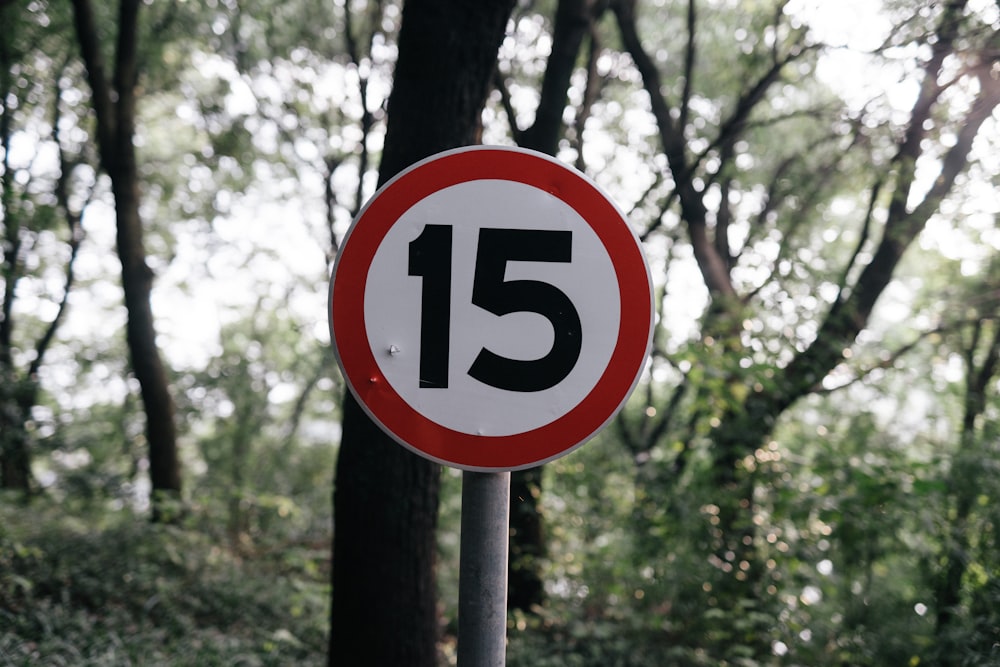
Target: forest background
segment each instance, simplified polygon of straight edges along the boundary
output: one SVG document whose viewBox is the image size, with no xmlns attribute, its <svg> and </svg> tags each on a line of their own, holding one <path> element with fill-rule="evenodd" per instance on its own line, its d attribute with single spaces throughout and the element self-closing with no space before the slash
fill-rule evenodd
<svg viewBox="0 0 1000 667">
<path fill-rule="evenodd" d="M 988 0 L 827 2 L 577 0 L 464 3 L 452 0 L 121 2 L 0 0 L 0 484 L 0 664 L 454 664 L 460 478 L 389 443 L 346 396 L 330 350 L 325 304 L 328 273 L 350 221 L 379 183 L 421 156 L 478 140 L 545 151 L 591 175 L 624 209 L 650 257 L 658 312 L 652 358 L 633 399 L 609 429 L 573 454 L 513 479 L 508 659 L 511 665 L 1000 665 L 1000 413 L 1000 197 L 1000 4 Z"/>
</svg>

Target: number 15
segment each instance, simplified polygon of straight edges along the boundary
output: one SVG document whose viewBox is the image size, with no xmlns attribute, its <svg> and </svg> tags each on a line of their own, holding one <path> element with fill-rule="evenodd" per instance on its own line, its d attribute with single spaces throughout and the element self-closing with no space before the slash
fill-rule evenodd
<svg viewBox="0 0 1000 667">
<path fill-rule="evenodd" d="M 554 337 L 551 349 L 541 358 L 530 360 L 509 359 L 483 347 L 467 372 L 473 378 L 496 388 L 520 392 L 536 392 L 551 388 L 566 378 L 577 363 L 582 345 L 582 331 L 579 315 L 568 295 L 552 284 L 535 280 L 505 280 L 507 262 L 514 261 L 568 263 L 572 261 L 572 231 L 493 228 L 482 228 L 479 232 L 471 303 L 497 316 L 518 312 L 536 313 L 546 318 L 553 327 Z M 447 388 L 449 370 L 452 266 L 452 225 L 428 224 L 409 245 L 408 275 L 422 278 L 420 338 L 419 383 L 420 388 Z"/>
</svg>

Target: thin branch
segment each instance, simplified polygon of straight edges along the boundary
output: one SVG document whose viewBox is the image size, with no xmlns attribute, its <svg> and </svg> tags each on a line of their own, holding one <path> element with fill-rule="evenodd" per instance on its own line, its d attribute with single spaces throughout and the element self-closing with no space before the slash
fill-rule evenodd
<svg viewBox="0 0 1000 667">
<path fill-rule="evenodd" d="M 998 364 L 1000 360 L 1000 322 L 994 321 L 993 334 L 981 365 L 976 370 L 974 357 L 976 348 L 978 348 L 978 339 L 974 344 L 969 346 L 967 357 L 967 384 L 966 389 L 967 395 L 966 402 L 973 408 L 969 411 L 973 413 L 966 424 L 966 428 L 971 431 L 976 414 L 981 414 L 986 404 L 986 392 L 990 381 L 996 373 Z M 982 326 L 985 320 L 978 320 L 976 327 L 977 334 L 982 331 Z"/>
<path fill-rule="evenodd" d="M 733 253 L 729 243 L 729 229 L 732 218 L 732 207 L 729 201 L 729 195 L 733 180 L 730 174 L 729 166 L 735 154 L 734 143 L 730 141 L 722 145 L 719 156 L 720 167 L 716 173 L 723 176 L 720 183 L 720 200 L 716 216 L 716 222 L 714 238 L 716 251 L 726 263 L 727 267 L 731 271 L 737 258 L 741 252 Z"/>
<path fill-rule="evenodd" d="M 673 119 L 672 112 L 662 92 L 662 79 L 656 64 L 644 47 L 638 34 L 635 8 L 636 0 L 616 0 L 612 5 L 624 47 L 630 54 L 639 72 L 650 99 L 651 110 L 656 121 L 662 146 L 676 185 L 676 195 L 680 203 L 682 215 L 687 225 L 692 248 L 704 281 L 712 297 L 735 297 L 736 293 L 726 262 L 717 253 L 710 239 L 707 226 L 707 209 L 703 199 L 703 194 L 692 177 L 693 171 L 688 159 L 688 148 L 682 130 Z"/>
<path fill-rule="evenodd" d="M 124 146 L 126 141 L 130 142 L 135 135 L 136 99 L 136 91 L 139 73 L 138 50 L 138 12 L 143 0 L 120 0 L 117 47 L 114 72 L 114 88 L 117 98 L 115 105 L 117 113 L 116 120 L 116 127 L 118 146 Z"/>
<path fill-rule="evenodd" d="M 834 116 L 841 110 L 832 101 L 814 106 L 795 109 L 789 112 L 752 120 L 747 120 L 742 127 L 746 130 L 757 130 L 771 127 L 787 121 L 801 118 L 814 119 L 821 118 L 825 114 L 829 114 L 829 117 L 839 118 L 839 116 Z"/>
<path fill-rule="evenodd" d="M 784 13 L 784 9 L 788 2 L 781 2 L 774 7 L 774 11 L 772 27 L 776 36 L 779 34 L 779 29 Z M 771 48 L 771 56 L 773 62 L 778 62 L 779 58 L 779 41 L 776 37 L 773 41 Z M 805 31 L 799 31 L 803 33 Z"/>
<path fill-rule="evenodd" d="M 595 8 L 591 6 L 590 0 L 558 0 L 555 13 L 551 47 L 541 84 L 539 99 L 532 125 L 526 129 L 519 145 L 551 155 L 555 154 L 563 129 L 563 118 L 571 79 L 577 63 L 584 38 L 588 35 L 593 24 Z"/>
<path fill-rule="evenodd" d="M 888 218 L 889 222 L 906 220 L 908 216 L 907 206 L 910 192 L 915 180 L 916 162 L 922 151 L 922 143 L 927 134 L 926 123 L 931 117 L 933 108 L 943 91 L 939 78 L 946 58 L 954 52 L 954 42 L 957 37 L 957 26 L 967 0 L 954 0 L 945 7 L 937 32 L 937 39 L 932 46 L 932 56 L 923 67 L 923 78 L 918 96 L 911 109 L 909 125 L 898 147 L 898 151 L 892 162 L 897 171 L 897 182 L 889 205 Z M 915 221 L 906 230 L 915 232 L 914 225 L 923 225 Z"/>
<path fill-rule="evenodd" d="M 629 209 L 625 217 L 631 218 L 634 213 L 642 206 L 646 203 L 646 201 L 655 189 L 659 187 L 663 181 L 663 174 L 661 171 L 657 170 L 654 175 L 654 179 L 650 184 L 636 200 Z"/>
<path fill-rule="evenodd" d="M 796 43 L 784 58 L 776 59 L 768 70 L 751 86 L 743 91 L 731 115 L 721 124 L 718 135 L 707 150 L 712 150 L 735 140 L 745 129 L 751 114 L 764 99 L 771 87 L 780 80 L 784 68 L 815 47 L 805 46 Z"/>
<path fill-rule="evenodd" d="M 764 223 L 770 212 L 777 210 L 777 204 L 785 200 L 785 194 L 780 187 L 780 183 L 791 168 L 803 160 L 802 158 L 815 152 L 820 146 L 837 138 L 831 134 L 811 142 L 805 150 L 798 154 L 791 156 L 778 165 L 769 184 L 763 207 L 757 215 L 757 225 L 750 230 L 765 229 Z M 798 210 L 808 211 L 819 198 L 830 176 L 837 170 L 840 163 L 847 154 L 846 150 L 835 153 L 834 158 L 814 169 L 812 181 L 813 186 L 800 197 Z M 771 263 L 769 277 L 745 296 L 743 302 L 748 302 L 757 296 L 763 287 L 771 283 L 776 269 L 787 256 L 791 240 L 799 230 L 807 225 L 809 219 L 803 215 L 792 216 L 790 225 L 781 230 L 782 236 L 777 255 Z M 751 244 L 754 239 L 748 238 L 747 245 Z"/>
<path fill-rule="evenodd" d="M 291 444 L 298 432 L 310 398 L 322 378 L 328 376 L 328 369 L 335 364 L 333 357 L 332 347 L 326 346 L 323 350 L 321 362 L 317 364 L 295 401 L 292 412 L 287 422 L 283 439 L 286 444 Z M 336 381 L 336 375 L 331 375 L 332 378 Z"/>
<path fill-rule="evenodd" d="M 645 242 L 649 237 L 653 233 L 662 227 L 665 216 L 673 204 L 678 195 L 677 189 L 673 188 L 663 200 L 659 208 L 660 212 L 654 217 L 652 221 L 643 232 L 639 235 L 640 241 Z"/>
<path fill-rule="evenodd" d="M 704 395 L 707 391 L 703 385 L 698 388 L 698 394 L 694 399 L 695 408 L 691 410 L 689 417 L 682 430 L 687 436 L 681 442 L 681 449 L 676 455 L 673 462 L 673 474 L 678 478 L 684 471 L 688 463 L 693 444 L 698 432 L 697 425 L 700 420 L 704 418 L 708 411 L 704 406 L 709 405 Z"/>
<path fill-rule="evenodd" d="M 943 157 L 941 172 L 924 198 L 914 209 L 911 216 L 917 220 L 926 221 L 938 208 L 941 202 L 950 191 L 958 175 L 965 169 L 972 146 L 982 124 L 989 118 L 1000 103 L 1000 78 L 994 76 L 991 64 L 987 63 L 980 67 L 977 77 L 980 85 L 980 92 L 960 128 L 956 142 Z"/>
<path fill-rule="evenodd" d="M 857 370 L 852 378 L 834 387 L 827 388 L 817 385 L 813 387 L 811 393 L 823 396 L 828 395 L 864 381 L 876 371 L 890 369 L 902 358 L 926 340 L 934 336 L 945 335 L 968 325 L 973 325 L 972 342 L 965 346 L 962 355 L 968 369 L 967 382 L 967 390 L 985 387 L 996 372 L 1000 359 L 1000 326 L 997 326 L 982 366 L 977 370 L 973 360 L 973 356 L 980 343 L 983 322 L 991 320 L 1000 324 L 996 317 L 957 320 L 918 333 L 914 339 L 898 348 L 887 353 L 878 363 Z"/>
<path fill-rule="evenodd" d="M 583 99 L 577 113 L 574 123 L 576 129 L 575 146 L 577 153 L 576 168 L 582 172 L 586 172 L 586 164 L 583 156 L 584 134 L 586 122 L 590 118 L 593 107 L 599 99 L 605 83 L 603 77 L 599 76 L 597 63 L 601 48 L 601 43 L 594 21 L 592 21 L 590 27 L 590 42 L 589 46 Z"/>
<path fill-rule="evenodd" d="M 867 208 L 858 242 L 838 281 L 838 293 L 834 303 L 843 301 L 850 273 L 856 265 L 858 259 L 870 236 L 871 226 L 877 204 L 884 182 L 884 176 L 880 175 L 872 187 Z"/>
<path fill-rule="evenodd" d="M 918 333 L 915 339 L 904 345 L 884 355 L 884 358 L 874 365 L 859 369 L 855 372 L 852 378 L 834 387 L 825 387 L 819 382 L 811 388 L 809 393 L 824 396 L 828 395 L 864 381 L 877 371 L 884 370 L 894 367 L 897 361 L 909 353 L 927 338 L 946 332 L 947 328 L 942 326 Z"/>
<path fill-rule="evenodd" d="M 682 381 L 674 390 L 666 406 L 647 422 L 653 425 L 645 429 L 643 436 L 644 446 L 643 451 L 650 451 L 657 445 L 670 428 L 676 415 L 679 414 L 679 408 L 691 385 L 689 377 L 686 373 Z"/>
<path fill-rule="evenodd" d="M 754 121 L 746 120 L 742 127 L 743 131 L 764 129 L 769 128 L 784 122 L 801 118 L 815 119 L 828 106 L 823 106 L 806 108 Z M 691 164 L 692 171 L 701 168 L 705 161 L 722 146 L 718 137 L 703 150 L 695 154 Z M 790 158 L 793 163 L 798 158 L 809 156 L 812 149 L 832 139 L 839 138 L 838 135 L 828 135 L 811 143 L 809 148 Z M 721 167 L 716 172 L 704 178 L 706 187 L 716 182 L 719 175 L 724 173 L 725 169 Z M 737 137 L 733 137 L 733 144 Z"/>
<path fill-rule="evenodd" d="M 622 411 L 614 418 L 613 423 L 618 439 L 634 457 L 639 450 L 639 447 L 637 435 L 633 430 L 624 411 Z"/>
<path fill-rule="evenodd" d="M 75 161 L 69 159 L 62 144 L 59 129 L 61 118 L 61 109 L 62 91 L 59 85 L 60 76 L 56 76 L 56 91 L 53 110 L 52 137 L 58 149 L 60 173 L 55 185 L 55 194 L 68 226 L 70 255 L 65 266 L 65 274 L 63 291 L 56 313 L 37 342 L 35 348 L 35 356 L 28 369 L 28 378 L 35 378 L 51 343 L 67 309 L 69 296 L 75 280 L 75 263 L 84 235 L 82 224 L 82 211 L 91 201 L 96 185 L 96 181 L 92 186 L 80 212 L 74 212 L 70 206 L 69 195 L 69 183 L 76 165 Z M 59 72 L 64 70 L 68 64 L 68 58 Z"/>
<path fill-rule="evenodd" d="M 498 68 L 494 75 L 494 83 L 501 96 L 501 103 L 507 117 L 512 138 L 516 144 L 521 145 L 523 138 L 524 131 L 518 127 L 515 110 L 512 103 L 512 98 L 508 88 L 507 89 L 506 80 Z"/>
<path fill-rule="evenodd" d="M 338 156 L 331 156 L 324 159 L 325 175 L 325 183 L 324 198 L 326 219 L 330 245 L 326 254 L 328 270 L 339 252 L 339 241 L 336 234 L 335 227 L 336 220 L 335 214 L 338 203 L 338 198 L 333 179 L 335 171 L 343 163 L 343 158 Z"/>
<path fill-rule="evenodd" d="M 358 169 L 358 176 L 353 207 L 351 211 L 352 218 L 358 215 L 364 203 L 364 179 L 369 167 L 370 157 L 368 146 L 368 139 L 374 124 L 374 118 L 368 107 L 368 77 L 361 77 L 359 91 L 362 109 L 360 151 Z"/>
<path fill-rule="evenodd" d="M 364 204 L 364 178 L 369 168 L 370 154 L 368 147 L 368 140 L 375 123 L 374 114 L 370 111 L 368 95 L 369 77 L 364 74 L 363 59 L 354 26 L 354 20 L 351 3 L 347 1 L 344 5 L 344 31 L 348 57 L 358 73 L 359 79 L 359 92 L 362 114 L 360 119 L 362 136 L 360 146 L 358 176 L 353 207 L 351 211 L 352 218 L 357 216 Z M 375 38 L 379 32 L 377 28 L 383 8 L 382 1 L 378 0 L 369 7 L 369 22 L 371 29 L 367 41 L 370 55 Z"/>
</svg>

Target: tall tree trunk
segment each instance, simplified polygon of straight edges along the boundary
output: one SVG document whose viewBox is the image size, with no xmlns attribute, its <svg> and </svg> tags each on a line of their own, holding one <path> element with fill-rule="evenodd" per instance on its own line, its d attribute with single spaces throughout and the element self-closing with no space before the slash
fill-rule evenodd
<svg viewBox="0 0 1000 667">
<path fill-rule="evenodd" d="M 543 515 L 540 506 L 543 483 L 544 468 L 541 466 L 513 472 L 511 476 L 510 503 L 510 538 L 508 568 L 508 589 L 507 606 L 509 610 L 517 610 L 530 613 L 544 602 L 545 594 L 541 566 L 547 553 Z"/>
<path fill-rule="evenodd" d="M 96 22 L 90 0 L 73 0 L 76 31 L 92 92 L 93 106 L 96 114 L 98 144 L 102 166 L 111 178 L 116 211 L 118 255 L 122 266 L 122 280 L 125 304 L 128 313 L 127 340 L 133 372 L 139 382 L 146 419 L 150 479 L 154 496 L 154 519 L 160 518 L 161 500 L 179 497 L 181 485 L 173 401 L 169 389 L 168 377 L 156 343 L 156 332 L 150 303 L 153 275 L 147 264 L 143 236 L 143 224 L 140 214 L 140 186 L 134 142 L 136 123 L 136 89 L 138 81 L 138 14 L 142 0 L 120 0 L 118 34 L 112 82 L 107 79 Z"/>
<path fill-rule="evenodd" d="M 16 397 L 8 396 L 7 387 L 4 387 L 4 393 L 0 398 L 0 461 L 0 488 L 20 492 L 26 500 L 31 494 L 31 455 L 28 445 L 28 434 L 25 428 L 27 417 Z M 16 381 L 10 388 L 17 392 L 20 388 Z M 9 373 L 3 372 L 3 377 L 9 377 Z"/>
<path fill-rule="evenodd" d="M 11 97 L 13 56 L 10 43 L 0 40 L 0 147 L 3 151 L 0 178 L 0 208 L 3 214 L 3 237 L 0 241 L 0 256 L 4 289 L 0 314 L 0 487 L 21 491 L 26 494 L 30 487 L 30 461 L 24 424 L 26 418 L 21 409 L 22 386 L 15 368 L 12 354 L 13 310 L 17 283 L 20 277 L 20 216 L 16 210 L 13 174 L 9 163 L 10 145 L 13 132 L 13 110 L 8 101 Z"/>
<path fill-rule="evenodd" d="M 440 467 L 403 449 L 372 423 L 348 392 L 343 405 L 343 434 L 338 458 L 334 496 L 333 581 L 329 665 L 435 667 L 437 630 L 435 559 Z M 475 143 L 479 134 L 480 115 L 513 0 L 485 0 L 474 4 L 459 0 L 410 0 L 404 7 L 393 87 L 388 106 L 388 125 L 379 177 L 381 184 L 412 163 L 441 150 Z"/>
<path fill-rule="evenodd" d="M 8 162 L 11 133 L 11 113 L 6 102 L 9 85 L 7 49 L 5 44 L 0 44 L 3 70 L 0 74 L 0 136 L 3 152 L 3 172 L 0 176 L 0 206 L 3 210 L 4 236 L 0 250 L 4 288 L 0 318 L 0 487 L 28 492 L 27 445 L 23 436 L 23 417 L 20 413 L 20 403 L 17 396 L 20 386 L 14 365 L 12 352 L 13 306 L 19 274 L 18 260 L 20 231 L 13 205 L 13 181 Z"/>
<path fill-rule="evenodd" d="M 117 248 L 122 267 L 122 279 L 126 308 L 128 312 L 127 339 L 133 371 L 141 386 L 141 395 L 146 416 L 146 434 L 149 450 L 149 472 L 153 493 L 175 498 L 182 488 L 176 441 L 176 430 L 173 401 L 169 391 L 168 378 L 156 342 L 156 333 L 150 302 L 153 275 L 146 263 L 139 207 L 138 177 L 130 138 L 120 156 L 124 163 L 111 169 L 117 216 Z"/>
<path fill-rule="evenodd" d="M 35 383 L 31 381 L 19 381 L 14 370 L 5 365 L 0 370 L 0 382 L 4 383 L 0 391 L 0 488 L 19 492 L 27 500 L 32 490 L 31 459 L 27 429 L 26 427 L 37 391 Z"/>
</svg>

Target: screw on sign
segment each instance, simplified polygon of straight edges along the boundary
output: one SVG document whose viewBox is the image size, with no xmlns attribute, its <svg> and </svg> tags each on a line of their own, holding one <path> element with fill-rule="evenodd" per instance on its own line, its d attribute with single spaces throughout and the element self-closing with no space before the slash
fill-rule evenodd
<svg viewBox="0 0 1000 667">
<path fill-rule="evenodd" d="M 330 322 L 337 358 L 349 387 L 367 414 L 398 442 L 431 460 L 470 471 L 505 471 L 537 466 L 573 450 L 601 430 L 621 408 L 637 382 L 650 350 L 653 315 L 652 292 L 648 268 L 635 234 L 615 204 L 589 179 L 546 155 L 521 149 L 479 146 L 446 151 L 415 164 L 384 185 L 366 205 L 350 227 L 333 272 L 330 291 Z"/>
</svg>

